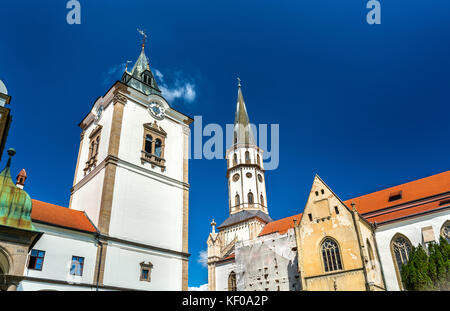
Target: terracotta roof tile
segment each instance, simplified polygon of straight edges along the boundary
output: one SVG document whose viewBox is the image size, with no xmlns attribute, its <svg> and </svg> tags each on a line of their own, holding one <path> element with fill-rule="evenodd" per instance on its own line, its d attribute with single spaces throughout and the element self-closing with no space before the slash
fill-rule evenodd
<svg viewBox="0 0 450 311">
<path fill-rule="evenodd" d="M 450 170 L 442 173 L 434 175 L 382 190 L 358 197 L 344 201 L 345 204 L 350 207 L 353 201 L 357 210 L 361 215 L 370 212 L 380 209 L 398 205 L 404 203 L 413 201 L 450 191 Z M 401 190 L 401 199 L 389 202 L 389 197 L 400 193 Z"/>
<path fill-rule="evenodd" d="M 234 252 L 232 253 L 228 256 L 219 260 L 218 262 L 222 262 L 230 260 L 234 260 L 235 258 L 235 254 Z"/>
<path fill-rule="evenodd" d="M 406 217 L 411 217 L 418 216 L 423 213 L 442 208 L 450 208 L 450 202 L 446 204 L 440 204 L 446 200 L 437 200 L 429 203 L 412 205 L 404 207 L 399 207 L 398 209 L 394 209 L 383 212 L 378 213 L 365 217 L 368 221 L 373 223 L 376 222 L 379 224 L 394 221 L 398 219 L 402 219 Z"/>
<path fill-rule="evenodd" d="M 67 228 L 90 232 L 95 232 L 97 231 L 85 213 L 81 211 L 71 209 L 48 203 L 36 200 L 32 200 L 32 210 L 31 217 L 33 221 L 40 222 L 52 225 L 55 225 Z"/>
<path fill-rule="evenodd" d="M 442 173 L 413 181 L 389 188 L 355 198 L 343 202 L 350 208 L 353 201 L 357 210 L 366 220 L 373 223 L 375 222 L 380 223 L 393 221 L 407 217 L 412 217 L 431 210 L 450 207 L 450 203 L 448 203 L 450 196 L 446 195 L 434 199 L 424 200 L 427 198 L 450 192 L 450 170 Z M 281 234 L 285 233 L 289 228 L 293 228 L 293 219 L 296 218 L 300 221 L 302 213 L 284 218 L 268 223 L 262 230 L 258 236 L 261 236 L 277 232 Z M 400 193 L 401 190 L 401 199 L 389 202 L 389 197 Z M 418 201 L 415 203 L 411 202 Z"/>
<path fill-rule="evenodd" d="M 294 218 L 296 218 L 298 223 L 300 222 L 302 215 L 302 213 L 295 215 L 284 218 L 268 223 L 262 230 L 258 236 L 268 235 L 269 234 L 277 232 L 280 234 L 282 234 L 286 233 L 289 229 L 294 227 Z"/>
</svg>

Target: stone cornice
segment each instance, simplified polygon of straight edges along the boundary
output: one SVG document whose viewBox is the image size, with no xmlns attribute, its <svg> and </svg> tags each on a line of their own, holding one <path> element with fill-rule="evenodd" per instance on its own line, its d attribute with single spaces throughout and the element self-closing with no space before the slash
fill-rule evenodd
<svg viewBox="0 0 450 311">
<path fill-rule="evenodd" d="M 71 188 L 71 195 L 76 191 L 84 186 L 88 182 L 98 174 L 106 165 L 110 164 L 118 166 L 119 165 L 123 167 L 135 169 L 143 173 L 151 175 L 162 179 L 173 184 L 175 184 L 187 189 L 191 188 L 189 184 L 166 176 L 152 171 L 152 170 L 147 169 L 126 161 L 120 159 L 111 155 L 109 155 L 81 180 Z"/>
</svg>

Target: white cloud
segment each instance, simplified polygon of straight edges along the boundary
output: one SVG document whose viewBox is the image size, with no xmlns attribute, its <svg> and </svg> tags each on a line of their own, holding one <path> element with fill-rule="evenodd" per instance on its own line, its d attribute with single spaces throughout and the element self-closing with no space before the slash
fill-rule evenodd
<svg viewBox="0 0 450 311">
<path fill-rule="evenodd" d="M 207 267 L 207 263 L 208 257 L 207 250 L 202 250 L 201 252 L 200 250 L 198 257 L 197 262 L 201 264 L 202 266 L 206 268 Z"/>
<path fill-rule="evenodd" d="M 197 287 L 188 287 L 188 291 L 208 291 L 208 284 L 204 284 L 202 285 L 201 285 Z"/>
<path fill-rule="evenodd" d="M 170 76 L 168 80 L 174 82 L 170 84 L 165 81 L 165 76 L 161 71 L 157 69 L 153 69 L 154 74 L 158 81 L 158 83 L 164 97 L 170 102 L 179 99 L 184 101 L 190 103 L 194 101 L 196 97 L 196 85 L 192 81 L 188 79 L 180 72 L 175 72 L 173 80 Z M 108 85 L 112 83 L 121 78 L 121 76 L 125 70 L 126 64 L 127 63 L 123 63 L 110 67 L 106 73 L 103 82 L 104 85 Z"/>
<path fill-rule="evenodd" d="M 184 77 L 179 73 L 177 73 L 173 85 L 169 86 L 164 79 L 164 74 L 160 71 L 158 69 L 154 69 L 155 75 L 159 81 L 159 86 L 162 92 L 162 94 L 169 102 L 177 99 L 181 99 L 187 102 L 193 102 L 196 97 L 195 84 L 190 81 Z"/>
</svg>

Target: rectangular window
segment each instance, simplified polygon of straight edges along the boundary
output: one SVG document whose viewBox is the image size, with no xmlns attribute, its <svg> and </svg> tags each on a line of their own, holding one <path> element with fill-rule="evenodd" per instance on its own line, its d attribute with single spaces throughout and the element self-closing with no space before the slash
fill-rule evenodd
<svg viewBox="0 0 450 311">
<path fill-rule="evenodd" d="M 141 262 L 140 265 L 141 269 L 140 276 L 140 281 L 145 281 L 150 282 L 151 280 L 151 270 L 153 267 L 154 266 L 150 263 L 152 262 L 144 263 L 146 262 Z"/>
<path fill-rule="evenodd" d="M 146 280 L 148 280 L 149 276 L 149 270 L 147 269 L 142 269 L 141 275 L 141 279 Z"/>
<path fill-rule="evenodd" d="M 45 254 L 45 251 L 37 250 L 33 249 L 31 252 L 29 259 L 28 265 L 28 269 L 37 270 L 42 271 Z"/>
<path fill-rule="evenodd" d="M 84 264 L 84 257 L 72 256 L 72 260 L 70 272 L 70 275 L 73 275 L 82 276 L 83 272 Z"/>
<path fill-rule="evenodd" d="M 335 208 L 335 213 L 338 214 L 339 214 L 339 211 L 338 206 L 333 207 Z"/>
</svg>

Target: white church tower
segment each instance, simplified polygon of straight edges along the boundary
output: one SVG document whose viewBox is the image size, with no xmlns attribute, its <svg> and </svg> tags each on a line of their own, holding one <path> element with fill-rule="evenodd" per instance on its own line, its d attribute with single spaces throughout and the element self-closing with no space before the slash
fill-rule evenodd
<svg viewBox="0 0 450 311">
<path fill-rule="evenodd" d="M 252 240 L 256 238 L 264 226 L 272 220 L 268 214 L 267 200 L 265 182 L 263 160 L 263 150 L 258 147 L 254 138 L 242 92 L 239 78 L 239 82 L 234 127 L 233 144 L 226 152 L 227 164 L 227 173 L 229 193 L 229 217 L 217 228 L 220 232 L 216 233 L 216 223 L 212 221 L 212 231 L 207 239 L 208 251 L 208 278 L 209 290 L 228 290 L 232 285 L 227 278 L 234 267 L 234 247 L 236 242 Z"/>
<path fill-rule="evenodd" d="M 79 125 L 82 130 L 78 157 L 70 203 L 71 208 L 85 212 L 99 230 L 99 238 L 95 276 L 95 281 L 102 285 L 114 286 L 125 282 L 132 288 L 147 290 L 188 290 L 188 197 L 189 193 L 188 172 L 188 148 L 191 118 L 173 109 L 165 99 L 154 78 L 144 49 L 145 38 L 140 55 L 131 71 L 125 70 L 121 80 L 116 82 L 105 95 L 97 99 L 92 108 Z"/>
</svg>

